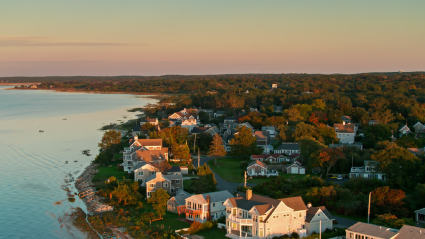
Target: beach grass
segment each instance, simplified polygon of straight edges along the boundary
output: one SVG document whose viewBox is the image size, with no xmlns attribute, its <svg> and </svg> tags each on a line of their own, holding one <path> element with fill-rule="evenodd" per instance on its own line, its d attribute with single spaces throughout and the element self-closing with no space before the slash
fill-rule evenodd
<svg viewBox="0 0 425 239">
<path fill-rule="evenodd" d="M 124 172 L 124 171 L 117 168 L 117 167 L 110 166 L 108 167 L 99 167 L 98 170 L 97 174 L 93 177 L 93 181 L 94 183 L 99 182 L 103 182 L 109 178 L 109 177 L 114 176 L 119 180 L 119 179 L 128 178 L 128 174 Z"/>
</svg>

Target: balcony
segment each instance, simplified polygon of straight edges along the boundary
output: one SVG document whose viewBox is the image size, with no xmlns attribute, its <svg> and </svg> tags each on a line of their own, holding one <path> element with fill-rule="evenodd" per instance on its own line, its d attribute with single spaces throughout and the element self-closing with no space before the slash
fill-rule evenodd
<svg viewBox="0 0 425 239">
<path fill-rule="evenodd" d="M 228 218 L 228 222 L 229 220 L 230 222 L 246 226 L 246 225 L 248 226 L 252 226 L 253 222 L 253 219 L 251 218 L 239 218 L 234 216 L 230 216 L 229 214 Z"/>
</svg>

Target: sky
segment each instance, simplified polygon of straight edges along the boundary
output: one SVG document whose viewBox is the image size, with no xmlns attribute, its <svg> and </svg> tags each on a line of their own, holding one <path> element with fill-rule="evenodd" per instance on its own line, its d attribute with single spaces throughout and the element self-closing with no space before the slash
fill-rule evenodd
<svg viewBox="0 0 425 239">
<path fill-rule="evenodd" d="M 264 73 L 347 73 L 389 71 L 425 71 L 425 0 L 185 0 L 0 0 L 0 76 L 92 75 L 149 75 L 184 74 Z"/>
</svg>

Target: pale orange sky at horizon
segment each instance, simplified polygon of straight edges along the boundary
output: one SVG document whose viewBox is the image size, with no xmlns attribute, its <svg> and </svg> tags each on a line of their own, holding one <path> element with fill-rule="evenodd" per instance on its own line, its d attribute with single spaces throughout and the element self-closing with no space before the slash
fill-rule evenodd
<svg viewBox="0 0 425 239">
<path fill-rule="evenodd" d="M 388 0 L 365 1 L 309 0 L 292 1 L 286 0 L 239 0 L 229 1 L 219 0 L 212 2 L 191 0 L 173 1 L 147 1 L 125 0 L 120 2 L 111 0 L 71 1 L 59 0 L 21 1 L 3 0 L 0 10 L 0 76 L 79 75 L 144 75 L 189 74 L 258 73 L 345 73 L 387 71 L 425 71 L 425 1 L 415 0 L 404 1 Z"/>
</svg>

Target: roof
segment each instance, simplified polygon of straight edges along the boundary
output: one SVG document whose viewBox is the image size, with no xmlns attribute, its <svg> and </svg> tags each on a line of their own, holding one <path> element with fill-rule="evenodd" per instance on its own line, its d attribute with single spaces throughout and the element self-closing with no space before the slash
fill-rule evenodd
<svg viewBox="0 0 425 239">
<path fill-rule="evenodd" d="M 266 138 L 265 132 L 263 131 L 255 131 L 254 134 L 257 138 L 264 139 Z"/>
<path fill-rule="evenodd" d="M 393 229 L 385 227 L 372 224 L 369 224 L 361 222 L 357 222 L 357 223 L 353 225 L 346 230 L 350 231 L 360 233 L 370 236 L 383 238 L 388 239 L 392 238 L 397 234 Z"/>
<path fill-rule="evenodd" d="M 295 210 L 295 211 L 306 210 L 307 208 L 303 200 L 300 196 L 295 196 L 297 197 L 291 197 L 279 199 L 279 200 L 283 202 L 289 207 Z"/>
<path fill-rule="evenodd" d="M 151 162 L 155 161 L 164 160 L 166 159 L 164 155 L 166 153 L 168 153 L 168 148 L 165 148 L 165 147 L 160 150 L 140 150 L 136 151 L 136 154 L 139 159 L 141 159 L 146 162 Z"/>
<path fill-rule="evenodd" d="M 405 125 L 399 129 L 400 132 L 405 131 L 410 131 L 410 128 L 406 125 Z"/>
<path fill-rule="evenodd" d="M 247 168 L 248 168 L 256 164 L 264 168 L 267 168 L 267 165 L 264 163 L 258 160 L 256 160 L 256 161 L 249 164 Z"/>
<path fill-rule="evenodd" d="M 300 146 L 299 143 L 295 143 L 289 142 L 291 143 L 286 142 L 288 143 L 283 143 L 276 148 L 278 150 L 300 150 Z"/>
<path fill-rule="evenodd" d="M 206 200 L 208 195 L 210 198 L 210 202 L 218 202 L 223 201 L 223 202 L 229 198 L 232 198 L 233 196 L 229 191 L 225 190 L 221 191 L 213 192 L 201 194 L 197 194 L 190 197 L 190 200 L 194 200 L 199 202 L 202 203 L 206 203 L 208 202 Z"/>
<path fill-rule="evenodd" d="M 419 209 L 414 212 L 417 213 L 424 214 L 425 216 L 425 208 L 421 208 L 423 209 Z"/>
<path fill-rule="evenodd" d="M 328 210 L 327 210 L 325 206 L 322 206 L 318 207 L 311 207 L 307 209 L 306 218 L 306 222 L 311 222 L 311 221 L 317 213 L 319 210 L 320 209 L 330 220 L 332 217 L 332 216 Z"/>
<path fill-rule="evenodd" d="M 185 201 L 188 197 L 192 196 L 191 194 L 183 190 L 179 190 L 176 195 L 177 196 L 175 196 L 171 198 L 170 199 L 170 200 L 174 200 L 178 206 L 181 205 L 185 205 Z"/>
<path fill-rule="evenodd" d="M 139 145 L 144 146 L 162 146 L 162 139 L 138 139 L 137 141 Z"/>
<path fill-rule="evenodd" d="M 335 123 L 334 126 L 336 132 L 345 133 L 354 133 L 355 131 L 355 125 L 353 124 L 347 124 Z"/>
<path fill-rule="evenodd" d="M 425 228 L 421 228 L 413 226 L 407 225 L 403 225 L 403 226 L 398 233 L 398 235 L 394 238 L 397 239 L 425 239 Z"/>
</svg>

